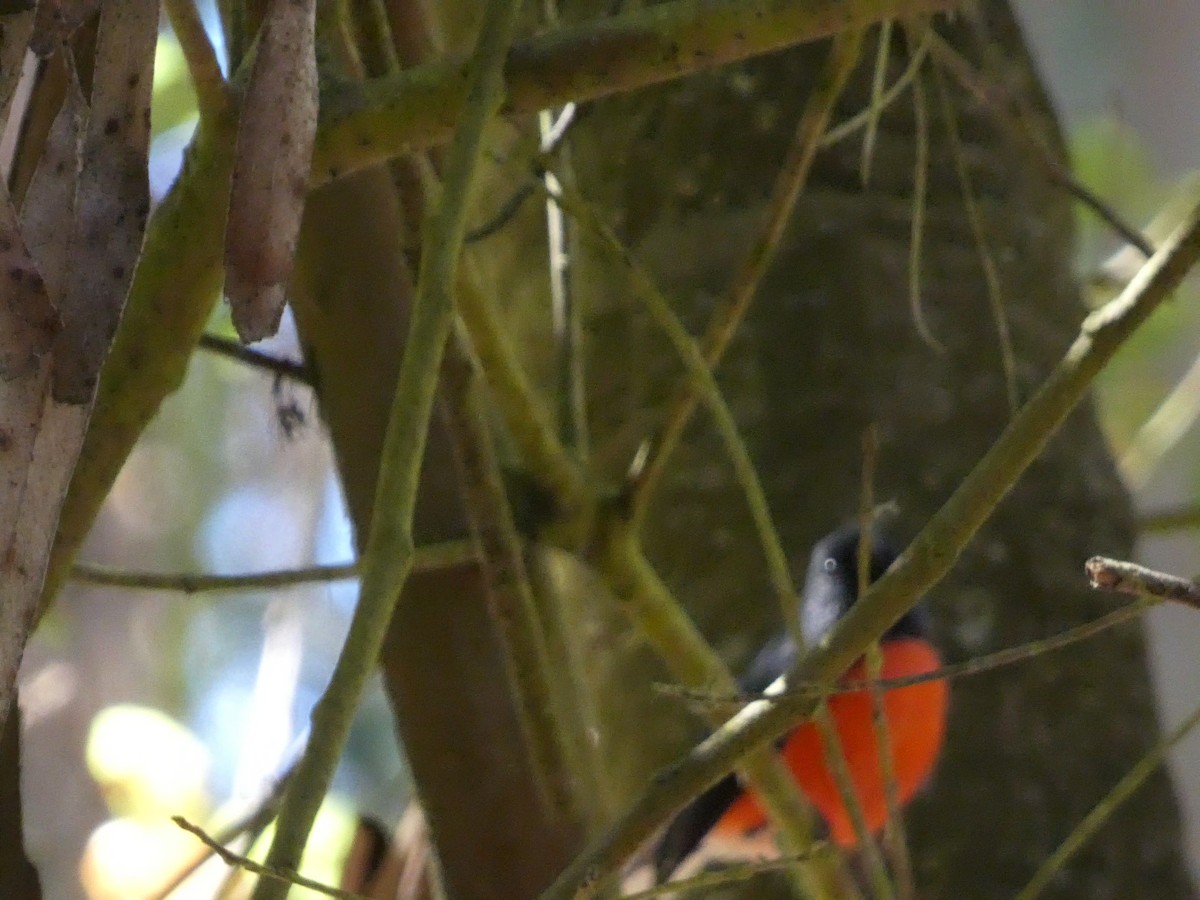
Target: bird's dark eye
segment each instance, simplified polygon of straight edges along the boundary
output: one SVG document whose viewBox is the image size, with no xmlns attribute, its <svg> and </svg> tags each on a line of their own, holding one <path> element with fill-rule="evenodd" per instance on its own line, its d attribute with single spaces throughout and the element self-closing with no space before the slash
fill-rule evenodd
<svg viewBox="0 0 1200 900">
<path fill-rule="evenodd" d="M 832 572 L 836 570 L 838 566 L 836 559 L 832 558 L 826 558 L 824 562 L 824 569 L 828 572 Z"/>
</svg>

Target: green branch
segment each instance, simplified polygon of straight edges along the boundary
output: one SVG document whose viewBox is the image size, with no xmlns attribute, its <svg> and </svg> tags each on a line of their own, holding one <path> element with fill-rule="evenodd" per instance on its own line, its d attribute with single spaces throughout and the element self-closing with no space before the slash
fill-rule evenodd
<svg viewBox="0 0 1200 900">
<path fill-rule="evenodd" d="M 891 568 L 851 609 L 829 636 L 801 659 L 794 674 L 797 681 L 831 683 L 948 572 L 963 548 L 1034 459 L 1070 411 L 1084 398 L 1092 382 L 1120 347 L 1174 290 L 1200 257 L 1200 209 L 1196 207 L 1118 298 L 1085 318 L 1079 335 L 1062 359 L 989 450 Z M 816 701 L 763 700 L 750 704 L 717 733 L 699 745 L 685 759 L 662 773 L 628 812 L 566 869 L 542 898 L 549 900 L 587 895 L 597 874 L 612 869 L 640 846 L 676 809 L 725 775 L 744 754 L 775 740 L 812 713 Z"/>
<path fill-rule="evenodd" d="M 515 25 L 520 0 L 490 0 L 484 14 L 467 78 L 467 99 L 448 157 L 443 194 L 429 219 L 406 349 L 402 359 L 385 437 L 371 523 L 367 537 L 359 602 L 328 687 L 313 711 L 310 739 L 284 800 L 266 865 L 276 869 L 296 869 L 348 735 L 362 693 L 375 666 L 395 606 L 414 561 L 412 523 L 427 435 L 444 350 L 454 319 L 453 286 L 461 254 L 467 208 L 477 176 L 484 128 L 498 109 L 502 94 L 502 65 Z M 282 900 L 288 888 L 260 881 L 253 896 L 257 900 Z"/>
<path fill-rule="evenodd" d="M 847 31 L 857 31 L 889 18 L 936 13 L 959 5 L 955 0 L 712 0 L 675 0 L 583 25 L 569 26 L 513 44 L 503 71 L 507 92 L 504 114 L 523 114 L 627 91 Z M 312 184 L 317 185 L 416 148 L 442 142 L 449 136 L 464 104 L 463 60 L 445 60 L 412 68 L 400 74 L 363 82 L 331 86 L 322 98 L 322 119 L 314 149 Z"/>
<path fill-rule="evenodd" d="M 596 562 L 611 592 L 621 600 L 632 620 L 636 623 L 675 678 L 689 687 L 737 691 L 736 681 L 642 553 L 632 528 L 618 518 L 609 521 L 613 528 L 602 543 L 602 555 Z M 776 826 L 784 853 L 799 855 L 809 852 L 813 842 L 812 827 L 813 815 L 786 766 L 769 747 L 760 747 L 740 760 L 741 771 L 769 813 L 770 821 Z M 804 865 L 795 874 L 801 881 L 805 896 L 823 897 L 821 874 Z M 610 859 L 608 868 L 595 873 L 598 880 L 618 870 L 621 859 Z M 708 720 L 720 730 L 726 725 L 723 715 L 711 714 Z"/>
</svg>

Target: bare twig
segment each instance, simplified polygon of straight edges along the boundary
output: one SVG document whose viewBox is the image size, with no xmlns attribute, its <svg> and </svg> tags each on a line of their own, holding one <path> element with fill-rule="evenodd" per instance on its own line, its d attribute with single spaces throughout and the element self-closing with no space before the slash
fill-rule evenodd
<svg viewBox="0 0 1200 900">
<path fill-rule="evenodd" d="M 975 96 L 991 113 L 996 122 L 1010 139 L 1030 150 L 1048 179 L 1068 192 L 1105 223 L 1118 235 L 1148 258 L 1154 253 L 1154 248 L 1138 230 L 1126 223 L 1114 209 L 1078 180 L 1061 160 L 1050 153 L 1041 140 L 1033 135 L 1021 114 L 1010 109 L 1010 103 L 962 55 L 943 39 L 934 33 L 931 38 L 931 51 L 942 67 L 963 87 Z"/>
<path fill-rule="evenodd" d="M 303 363 L 277 357 L 244 345 L 237 341 L 209 333 L 205 333 L 199 338 L 198 347 L 205 350 L 265 371 L 309 385 L 313 385 L 312 374 Z"/>
<path fill-rule="evenodd" d="M 815 842 L 807 853 L 791 854 L 776 858 L 724 865 L 718 870 L 676 880 L 633 893 L 622 895 L 618 900 L 651 900 L 687 891 L 706 890 L 746 882 L 761 874 L 787 868 L 804 863 L 823 853 L 833 853 L 832 847 L 825 842 Z"/>
<path fill-rule="evenodd" d="M 367 896 L 342 890 L 305 877 L 293 870 L 258 863 L 244 856 L 234 853 L 211 837 L 202 829 L 181 816 L 172 816 L 172 821 L 181 828 L 197 837 L 200 841 L 229 866 L 243 869 L 264 878 L 283 885 L 287 888 L 294 886 L 304 887 L 326 896 L 337 898 L 341 900 L 370 900 Z"/>
<path fill-rule="evenodd" d="M 240 818 L 218 831 L 212 838 L 215 843 L 223 846 L 245 834 L 250 838 L 248 845 L 252 845 L 255 839 L 274 819 L 285 788 L 295 768 L 290 768 L 273 783 L 257 805 Z M 179 871 L 156 893 L 149 896 L 146 900 L 165 900 L 216 851 L 205 841 L 207 849 Z"/>
<path fill-rule="evenodd" d="M 1121 473 L 1135 490 L 1146 485 L 1164 458 L 1190 430 L 1200 416 L 1200 356 L 1196 357 L 1188 369 L 1137 431 L 1118 460 Z"/>
<path fill-rule="evenodd" d="M 867 674 L 873 684 L 870 692 L 874 732 L 879 755 L 886 813 L 884 840 L 895 881 L 895 890 L 902 900 L 909 900 L 916 895 L 898 791 L 891 735 L 885 711 L 885 690 L 876 684 L 882 678 L 883 657 L 879 642 L 870 645 L 866 654 Z M 873 425 L 865 430 L 863 437 L 863 466 L 859 515 L 860 531 L 857 565 L 859 590 L 865 592 L 871 581 L 870 559 L 874 542 L 872 533 L 875 513 L 874 484 L 879 452 L 878 427 Z"/>
<path fill-rule="evenodd" d="M 352 562 L 332 565 L 323 565 L 236 575 L 223 575 L 184 573 L 159 573 L 127 570 L 86 563 L 77 563 L 72 570 L 72 579 L 82 583 L 130 589 L 175 591 L 186 594 L 206 592 L 235 592 L 266 590 L 303 584 L 353 579 L 360 575 L 360 564 Z M 419 547 L 414 552 L 413 571 L 422 571 L 450 566 L 475 557 L 475 549 L 469 541 L 449 541 L 444 543 Z"/>
<path fill-rule="evenodd" d="M 874 896 L 878 900 L 892 900 L 894 893 L 880 849 L 867 824 L 861 800 L 851 774 L 845 752 L 839 739 L 835 721 L 827 701 L 822 697 L 815 710 L 813 720 L 821 740 L 823 759 L 833 775 L 835 784 L 850 817 L 860 852 L 862 853 Z"/>
<path fill-rule="evenodd" d="M 1111 628 L 1131 621 L 1153 605 L 1152 601 L 1144 600 L 1122 607 L 1096 619 L 1071 628 L 1050 637 L 1035 640 L 956 663 L 945 665 L 926 673 L 904 677 L 844 681 L 832 686 L 815 683 L 790 683 L 785 690 L 773 693 L 771 697 L 798 701 L 872 689 L 888 691 L 944 680 L 948 681 L 979 675 L 1022 662 L 1039 655 L 1059 650 L 1091 638 Z M 657 689 L 666 694 L 681 698 L 700 707 L 739 709 L 764 696 L 717 695 L 709 691 L 697 691 L 670 684 L 658 684 Z"/>
<path fill-rule="evenodd" d="M 1093 588 L 1141 596 L 1148 596 L 1180 603 L 1200 609 L 1200 583 L 1147 568 L 1131 562 L 1121 561 L 1095 555 L 1086 562 L 1085 569 Z"/>
<path fill-rule="evenodd" d="M 925 29 L 903 72 L 885 92 L 879 100 L 880 109 L 888 108 L 913 81 L 928 55 L 929 44 L 928 35 L 929 29 Z M 867 126 L 875 110 L 874 105 L 870 105 L 839 124 L 828 129 L 821 139 L 820 146 L 824 148 L 834 145 Z"/>
<path fill-rule="evenodd" d="M 574 811 L 571 780 L 564 758 L 564 741 L 551 687 L 552 679 L 542 625 L 534 601 L 525 560 L 523 543 L 515 523 L 481 391 L 484 386 L 463 333 L 452 334 L 443 366 L 441 397 L 470 524 L 486 579 L 487 596 L 500 638 L 520 729 L 529 747 L 536 782 L 543 801 L 552 815 L 568 821 Z"/>
<path fill-rule="evenodd" d="M 945 347 L 932 332 L 925 317 L 921 284 L 923 239 L 926 216 L 929 157 L 929 138 L 928 105 L 922 75 L 918 70 L 913 81 L 912 92 L 914 123 L 914 155 L 912 209 L 910 228 L 908 268 L 908 289 L 910 312 L 916 331 L 926 345 L 938 353 L 945 353 Z"/>
</svg>

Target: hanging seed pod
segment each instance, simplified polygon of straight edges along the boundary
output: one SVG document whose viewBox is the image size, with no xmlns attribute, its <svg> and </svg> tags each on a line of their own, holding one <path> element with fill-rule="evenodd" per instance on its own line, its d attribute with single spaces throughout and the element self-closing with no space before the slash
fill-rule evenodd
<svg viewBox="0 0 1200 900">
<path fill-rule="evenodd" d="M 225 243 L 226 295 L 230 301 L 233 323 L 243 341 L 252 342 L 275 334 L 284 307 L 286 286 L 291 270 L 303 211 L 317 121 L 318 91 L 314 46 L 315 0 L 273 0 L 264 21 L 243 102 L 238 133 Z"/>
</svg>

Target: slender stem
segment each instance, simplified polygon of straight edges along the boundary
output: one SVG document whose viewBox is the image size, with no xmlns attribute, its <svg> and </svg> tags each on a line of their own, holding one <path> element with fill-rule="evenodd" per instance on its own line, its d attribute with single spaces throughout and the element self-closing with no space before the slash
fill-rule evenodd
<svg viewBox="0 0 1200 900">
<path fill-rule="evenodd" d="M 230 101 L 229 87 L 224 78 L 212 44 L 193 0 L 165 0 L 164 4 L 170 23 L 182 50 L 197 98 L 197 106 L 201 117 L 210 116 L 223 110 Z"/>
<path fill-rule="evenodd" d="M 926 345 L 938 353 L 945 353 L 945 347 L 933 333 L 925 316 L 922 292 L 922 255 L 927 206 L 929 158 L 929 131 L 925 87 L 919 70 L 915 75 L 912 92 L 914 123 L 914 155 L 913 180 L 908 267 L 908 289 L 910 312 L 916 331 Z"/>
<path fill-rule="evenodd" d="M 821 852 L 831 852 L 828 844 L 814 843 L 810 851 L 806 853 L 750 862 L 724 865 L 718 870 L 705 872 L 691 877 L 680 879 L 629 894 L 623 894 L 619 900 L 647 900 L 722 887 L 747 882 L 761 874 L 786 869 L 811 860 Z"/>
<path fill-rule="evenodd" d="M 186 594 L 209 592 L 240 592 L 265 590 L 314 583 L 353 579 L 360 574 L 360 564 L 353 562 L 335 565 L 323 565 L 236 575 L 223 575 L 132 571 L 85 563 L 77 563 L 70 574 L 73 581 L 96 585 L 141 590 L 173 591 Z M 413 571 L 423 571 L 451 566 L 476 557 L 475 549 L 469 541 L 451 541 L 446 543 L 419 547 L 414 552 Z"/>
<path fill-rule="evenodd" d="M 172 821 L 179 827 L 197 837 L 202 844 L 229 866 L 246 870 L 273 884 L 280 885 L 285 893 L 293 886 L 303 887 L 323 895 L 341 900 L 371 900 L 364 895 L 342 890 L 302 876 L 293 869 L 286 869 L 275 866 L 260 864 L 242 855 L 232 852 L 200 828 L 181 816 L 172 816 Z"/>
<path fill-rule="evenodd" d="M 883 658 L 879 642 L 872 642 L 866 653 L 867 674 L 872 683 L 870 692 L 873 726 L 879 761 L 880 774 L 883 783 L 886 815 L 884 841 L 895 879 L 896 892 L 905 900 L 910 900 L 914 895 L 912 870 L 898 793 L 891 735 L 885 709 L 885 690 L 877 685 L 882 676 Z M 863 467 L 861 481 L 859 515 L 860 536 L 857 557 L 857 572 L 860 591 L 865 591 L 871 581 L 871 554 L 874 543 L 873 530 L 875 511 L 875 480 L 879 451 L 878 427 L 872 424 L 863 434 Z"/>
<path fill-rule="evenodd" d="M 1006 100 L 955 48 L 929 29 L 931 50 L 940 65 L 963 87 L 975 96 L 992 114 L 994 119 L 1011 139 L 1032 152 L 1035 160 L 1051 182 L 1066 190 L 1121 237 L 1148 259 L 1154 253 L 1154 248 L 1139 231 L 1124 221 L 1116 211 L 1091 190 L 1077 180 L 1066 165 L 1049 151 L 1039 138 L 1035 137 L 1020 114 L 1009 109 Z"/>
<path fill-rule="evenodd" d="M 1084 398 L 1092 382 L 1126 340 L 1176 288 L 1200 257 L 1200 208 L 1193 208 L 1183 222 L 1119 296 L 1086 318 L 1080 334 L 1034 396 L 1020 410 L 993 445 L 887 573 L 866 592 L 819 647 L 809 650 L 798 663 L 795 680 L 828 684 L 836 678 L 947 573 L 967 543 L 1046 444 L 1068 413 Z M 595 839 L 542 896 L 546 900 L 586 895 L 595 878 L 615 868 L 681 805 L 724 776 L 744 753 L 775 740 L 812 713 L 814 701 L 770 700 L 754 701 L 730 720 L 727 726 L 695 748 L 686 760 L 660 773 L 653 784 L 607 832 Z"/>
<path fill-rule="evenodd" d="M 588 489 L 579 466 L 558 440 L 550 415 L 533 389 L 491 298 L 482 286 L 480 276 L 467 262 L 461 267 L 457 281 L 459 310 L 483 372 L 496 396 L 514 441 L 521 452 L 527 471 L 556 498 L 561 520 L 587 520 L 589 504 Z"/>
<path fill-rule="evenodd" d="M 821 740 L 823 759 L 833 775 L 837 789 L 849 815 L 871 883 L 872 891 L 877 900 L 891 900 L 894 896 L 883 859 L 867 824 L 862 804 L 851 774 L 844 750 L 838 737 L 835 722 L 827 702 L 822 700 L 817 705 L 812 717 Z"/>
<path fill-rule="evenodd" d="M 1176 530 L 1200 528 L 1200 504 L 1194 504 L 1164 509 L 1144 514 L 1138 518 L 1138 525 L 1143 532 L 1154 533 Z"/>
<path fill-rule="evenodd" d="M 878 33 L 875 64 L 870 101 L 867 110 L 866 128 L 863 141 L 860 165 L 860 180 L 864 188 L 869 184 L 879 120 L 885 107 L 884 101 L 884 87 L 889 59 L 893 26 L 893 22 L 889 19 L 880 24 Z"/>
<path fill-rule="evenodd" d="M 1129 562 L 1094 556 L 1084 565 L 1092 587 L 1139 596 L 1146 596 L 1178 602 L 1200 610 L 1200 583 L 1151 569 Z"/>
<path fill-rule="evenodd" d="M 773 260 L 797 199 L 804 187 L 834 107 L 858 61 L 862 40 L 862 31 L 839 33 L 800 118 L 795 136 L 776 180 L 762 227 L 736 273 L 727 294 L 714 311 L 701 342 L 703 358 L 710 369 L 716 367 L 756 293 L 759 284 Z M 632 506 L 636 520 L 640 519 L 699 400 L 694 381 L 678 394 L 659 432 L 651 442 L 649 454 L 633 477 Z"/>
<path fill-rule="evenodd" d="M 1133 620 L 1157 602 L 1152 598 L 1143 597 L 1137 602 L 1117 609 L 1098 618 L 1045 638 L 1037 639 L 957 663 L 942 666 L 930 672 L 909 676 L 841 681 L 832 686 L 814 682 L 790 682 L 785 690 L 770 694 L 771 697 L 798 701 L 874 689 L 889 691 L 942 680 L 948 681 L 978 675 L 1011 665 L 1088 640 L 1109 629 Z M 679 697 L 701 708 L 737 710 L 764 696 L 718 695 L 710 691 L 695 691 L 675 685 L 660 685 L 659 689 L 668 694 Z"/>
<path fill-rule="evenodd" d="M 313 711 L 311 737 L 286 795 L 266 864 L 277 869 L 297 869 L 318 809 L 326 793 L 367 680 L 375 667 L 391 615 L 414 562 L 412 522 L 426 440 L 444 349 L 454 318 L 453 288 L 463 242 L 467 209 L 476 179 L 484 129 L 499 106 L 502 88 L 502 67 L 519 12 L 519 0 L 490 0 L 484 13 L 467 78 L 467 99 L 449 155 L 443 194 L 428 223 L 410 327 L 385 436 L 373 514 L 363 555 L 360 599 L 330 683 Z M 253 900 L 282 900 L 288 889 L 264 880 L 257 885 Z"/>
<path fill-rule="evenodd" d="M 772 519 L 765 491 L 732 413 L 722 394 L 709 365 L 653 280 L 609 226 L 603 223 L 587 203 L 564 188 L 555 198 L 572 217 L 600 240 L 613 259 L 626 269 L 636 295 L 668 338 L 687 373 L 693 396 L 709 410 L 732 462 L 737 480 L 746 498 L 767 562 L 771 580 L 784 621 L 796 640 L 803 644 L 796 613 L 798 600 L 786 552 Z"/>
<path fill-rule="evenodd" d="M 521 115 L 635 89 L 847 31 L 858 31 L 891 17 L 938 13 L 959 4 L 956 0 L 722 0 L 672 0 L 594 22 L 567 26 L 514 44 L 503 72 L 507 91 L 504 113 Z M 460 114 L 462 103 L 462 60 L 449 59 L 418 66 L 391 77 L 331 86 L 323 98 L 322 119 L 314 152 L 311 181 L 314 186 L 400 154 L 444 141 Z"/>
<path fill-rule="evenodd" d="M 310 372 L 303 363 L 276 357 L 221 336 L 206 333 L 201 335 L 197 347 L 205 350 L 282 377 L 288 378 L 311 386 L 313 382 Z"/>
<path fill-rule="evenodd" d="M 878 100 L 881 110 L 889 107 L 914 80 L 929 53 L 928 29 L 925 29 L 903 72 Z M 821 139 L 820 146 L 826 148 L 843 140 L 867 126 L 874 112 L 874 106 L 868 106 L 844 121 L 828 129 Z"/>
<path fill-rule="evenodd" d="M 692 687 L 720 685 L 727 690 L 736 690 L 736 682 L 720 658 L 700 633 L 643 554 L 630 527 L 618 519 L 608 522 L 614 529 L 604 542 L 599 568 L 612 592 L 624 602 L 629 613 L 676 678 Z M 788 769 L 772 750 L 764 747 L 741 760 L 741 772 L 765 807 L 778 833 L 784 852 L 791 854 L 808 853 L 812 843 L 812 811 L 800 795 L 797 786 Z M 803 866 L 796 874 L 806 896 L 824 896 L 819 874 Z M 714 726 L 725 727 L 724 717 L 718 715 L 709 717 Z"/>
</svg>

